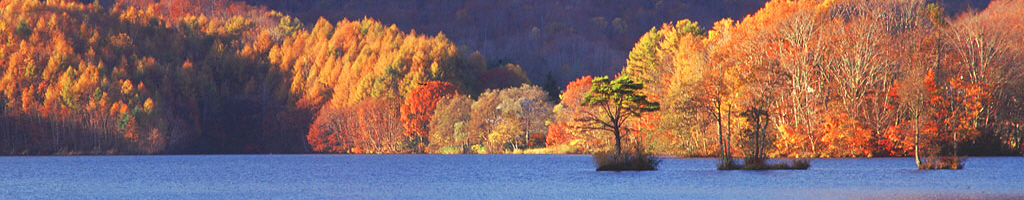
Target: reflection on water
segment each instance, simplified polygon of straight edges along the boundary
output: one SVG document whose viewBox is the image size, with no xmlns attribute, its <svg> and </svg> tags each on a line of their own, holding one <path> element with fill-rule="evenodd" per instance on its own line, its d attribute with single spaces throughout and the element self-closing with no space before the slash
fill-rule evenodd
<svg viewBox="0 0 1024 200">
<path fill-rule="evenodd" d="M 1024 199 L 1024 157 L 999 157 L 969 158 L 963 170 L 918 171 L 910 158 L 834 159 L 813 159 L 809 170 L 779 171 L 716 171 L 714 159 L 666 159 L 658 171 L 642 172 L 595 172 L 589 156 L 583 155 L 185 155 L 181 156 L 104 156 L 0 157 L 0 199 L 24 198 L 37 199 L 99 198 L 104 199 L 422 199 L 736 199 Z"/>
</svg>

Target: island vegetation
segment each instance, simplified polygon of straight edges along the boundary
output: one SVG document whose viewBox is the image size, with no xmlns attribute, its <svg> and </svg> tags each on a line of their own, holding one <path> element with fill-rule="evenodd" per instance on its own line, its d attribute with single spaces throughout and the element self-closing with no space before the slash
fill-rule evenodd
<svg viewBox="0 0 1024 200">
<path fill-rule="evenodd" d="M 547 41 L 531 48 L 561 49 L 549 55 L 495 51 L 492 43 L 462 45 L 449 38 L 450 25 L 425 33 L 370 18 L 304 20 L 259 5 L 277 5 L 274 1 L 170 0 L 67 1 L 0 0 L 0 153 L 14 155 L 89 154 L 295 153 L 592 153 L 600 167 L 638 162 L 653 169 L 659 160 L 649 155 L 720 157 L 722 168 L 774 169 L 808 167 L 805 158 L 838 157 L 913 156 L 919 169 L 960 169 L 967 155 L 1021 155 L 1024 151 L 1024 17 L 1024 1 L 994 0 L 975 10 L 921 0 L 874 1 L 858 0 L 772 0 L 740 19 L 727 18 L 705 24 L 676 17 L 631 39 L 632 22 L 646 21 L 669 7 L 686 6 L 672 2 L 626 6 L 651 13 L 631 16 L 592 16 L 590 23 L 560 23 L 557 17 L 534 19 L 519 39 Z M 601 45 L 585 43 L 591 34 L 635 42 L 627 53 L 575 53 L 571 50 L 603 51 Z M 611 70 L 591 70 L 580 65 L 602 67 L 591 62 L 551 65 L 581 59 L 580 54 L 620 59 L 600 63 L 621 63 Z M 496 8 L 467 6 L 466 10 L 447 17 L 466 24 Z M 791 165 L 769 165 L 768 158 L 797 158 Z M 548 62 L 508 58 L 517 55 L 547 56 Z M 456 41 L 472 41 L 475 35 L 459 32 Z M 549 6 L 579 9 L 571 4 L 551 1 Z M 732 157 L 744 157 L 743 166 Z"/>
<path fill-rule="evenodd" d="M 597 171 L 649 170 L 655 170 L 660 160 L 648 155 L 640 140 L 636 140 L 633 150 L 623 153 L 622 148 L 623 136 L 631 132 L 635 132 L 640 130 L 627 126 L 627 123 L 634 118 L 642 116 L 645 112 L 652 112 L 660 109 L 660 103 L 649 101 L 646 95 L 642 94 L 643 84 L 638 83 L 628 76 L 622 76 L 613 80 L 608 77 L 599 77 L 594 79 L 589 92 L 585 94 L 582 105 L 592 107 L 580 117 L 575 120 L 582 123 L 572 128 L 585 131 L 590 130 L 604 131 L 612 134 L 615 147 L 613 152 L 595 154 L 594 158 L 598 166 Z"/>
</svg>

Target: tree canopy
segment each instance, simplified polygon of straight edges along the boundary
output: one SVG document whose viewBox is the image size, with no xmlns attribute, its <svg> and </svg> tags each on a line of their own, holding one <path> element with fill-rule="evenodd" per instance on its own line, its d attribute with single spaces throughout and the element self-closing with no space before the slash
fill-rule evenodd
<svg viewBox="0 0 1024 200">
<path fill-rule="evenodd" d="M 631 118 L 640 117 L 643 113 L 656 111 L 660 109 L 660 103 L 648 101 L 646 95 L 641 92 L 644 87 L 642 83 L 638 83 L 628 76 L 622 76 L 613 80 L 608 77 L 602 77 L 594 78 L 590 91 L 586 93 L 581 104 L 587 106 L 599 107 L 595 113 L 588 113 L 576 121 L 583 121 L 589 125 L 580 128 L 589 129 L 597 129 L 607 131 L 612 133 L 615 141 L 615 150 L 617 154 L 621 154 L 622 148 L 621 142 L 624 132 L 633 131 L 637 131 L 636 127 L 632 129 L 627 126 L 627 124 Z"/>
</svg>

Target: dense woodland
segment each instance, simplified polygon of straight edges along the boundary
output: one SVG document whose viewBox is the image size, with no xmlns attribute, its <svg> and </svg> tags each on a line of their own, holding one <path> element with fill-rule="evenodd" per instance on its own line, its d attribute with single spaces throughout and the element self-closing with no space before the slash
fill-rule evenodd
<svg viewBox="0 0 1024 200">
<path fill-rule="evenodd" d="M 75 1 L 0 0 L 0 154 L 308 153 L 593 153 L 623 147 L 657 154 L 706 156 L 724 153 L 746 156 L 757 151 L 773 157 L 869 157 L 923 155 L 968 155 L 1021 154 L 1024 137 L 1024 1 L 991 1 L 984 10 L 946 11 L 948 5 L 923 0 L 881 1 L 862 0 L 769 1 L 758 11 L 740 19 L 730 17 L 710 24 L 677 18 L 641 34 L 622 61 L 587 43 L 590 31 L 612 31 L 629 25 L 630 20 L 610 20 L 607 30 L 551 31 L 551 22 L 542 29 L 553 51 L 535 51 L 538 47 L 521 47 L 532 53 L 508 53 L 486 43 L 460 44 L 448 38 L 447 31 L 421 32 L 399 28 L 401 22 L 381 22 L 369 17 L 308 21 L 259 6 L 225 0 L 126 0 L 112 3 L 83 3 Z M 616 118 L 594 102 L 593 95 L 611 79 L 591 75 L 615 74 L 612 79 L 634 83 L 644 98 L 661 105 L 633 118 Z M 568 62 L 535 62 L 538 52 L 573 60 L 571 73 L 565 71 Z M 593 128 L 602 121 L 616 121 L 623 132 Z M 533 36 L 510 32 L 508 43 L 533 45 L 515 38 Z M 609 38 L 628 38 L 627 27 L 621 34 L 601 34 Z M 532 8 L 558 8 L 550 5 L 531 5 Z"/>
<path fill-rule="evenodd" d="M 637 122 L 637 126 L 649 129 L 636 137 L 650 142 L 652 150 L 688 155 L 708 155 L 717 152 L 747 154 L 763 146 L 769 147 L 768 155 L 788 157 L 847 157 L 912 155 L 916 151 L 924 155 L 1020 153 L 1024 77 L 1021 78 L 1024 41 L 1024 1 L 994 1 L 983 11 L 947 16 L 941 6 L 920 1 L 771 1 L 756 13 L 737 21 L 727 19 L 717 22 L 706 32 L 696 23 L 686 20 L 666 24 L 642 37 L 631 52 L 622 75 L 640 78 L 647 86 L 647 93 L 663 103 L 663 110 Z"/>
<path fill-rule="evenodd" d="M 529 78 L 545 88 L 548 92 L 557 94 L 560 87 L 583 75 L 614 75 L 620 71 L 631 48 L 638 38 L 653 27 L 662 23 L 687 18 L 709 24 L 720 19 L 729 17 L 736 18 L 752 13 L 765 4 L 765 0 L 591 0 L 583 1 L 561 0 L 427 0 L 405 1 L 343 0 L 306 0 L 299 4 L 289 0 L 245 0 L 248 4 L 261 5 L 294 16 L 305 22 L 313 22 L 322 17 L 329 20 L 358 19 L 368 15 L 384 22 L 398 24 L 402 30 L 414 30 L 431 34 L 443 32 L 461 48 L 482 52 L 489 66 L 500 66 L 506 63 L 513 63 L 521 65 Z M 542 85 L 551 78 L 552 85 Z"/>
</svg>

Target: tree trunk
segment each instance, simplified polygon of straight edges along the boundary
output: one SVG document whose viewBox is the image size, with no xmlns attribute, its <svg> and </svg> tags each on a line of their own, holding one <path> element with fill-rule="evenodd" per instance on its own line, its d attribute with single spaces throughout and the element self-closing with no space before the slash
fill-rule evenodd
<svg viewBox="0 0 1024 200">
<path fill-rule="evenodd" d="M 718 115 L 716 119 L 718 120 L 716 120 L 718 127 L 719 145 L 720 161 L 723 166 L 726 164 L 727 160 L 726 156 L 725 141 L 723 135 L 723 127 L 721 113 L 721 105 L 716 105 L 717 111 L 715 114 Z"/>
<path fill-rule="evenodd" d="M 915 113 L 915 129 L 914 148 L 914 152 L 915 162 L 916 166 L 920 168 L 921 164 L 921 160 L 919 154 L 919 148 L 920 128 L 920 123 L 918 119 L 919 119 L 920 115 L 919 113 Z"/>
<path fill-rule="evenodd" d="M 960 131 L 953 131 L 953 150 L 952 154 L 954 159 L 959 159 L 958 154 L 958 132 Z"/>
<path fill-rule="evenodd" d="M 621 135 L 620 131 L 618 127 L 616 127 L 613 132 L 615 139 L 616 155 L 622 155 L 621 150 Z"/>
<path fill-rule="evenodd" d="M 957 159 L 957 154 L 958 148 L 957 139 L 959 130 L 957 130 L 957 127 L 951 127 L 950 130 L 953 134 L 952 143 L 953 146 L 952 155 L 954 159 Z M 950 103 L 950 117 L 956 116 L 952 113 L 956 113 L 956 108 L 954 104 L 955 103 Z M 952 88 L 951 85 L 950 88 Z"/>
<path fill-rule="evenodd" d="M 1018 151 L 1018 153 L 1021 153 L 1023 157 L 1024 155 L 1024 146 L 1024 138 L 1021 132 L 1021 129 L 1019 124 L 1015 124 L 1016 129 L 1013 131 L 1016 132 L 1017 138 L 1017 143 L 1016 147 Z"/>
<path fill-rule="evenodd" d="M 732 157 L 731 152 L 731 126 L 733 122 L 731 121 L 732 117 L 732 108 L 730 104 L 730 107 L 726 110 L 727 114 L 725 120 L 725 134 L 724 136 L 726 140 L 725 147 L 727 157 L 730 158 Z"/>
<path fill-rule="evenodd" d="M 526 117 L 522 117 L 522 115 L 519 116 L 521 116 L 521 120 L 526 122 L 524 128 L 524 135 L 525 137 L 523 141 L 524 141 L 524 149 L 529 148 L 530 148 L 531 144 L 531 142 L 529 136 L 530 124 L 529 119 L 526 119 Z"/>
</svg>

